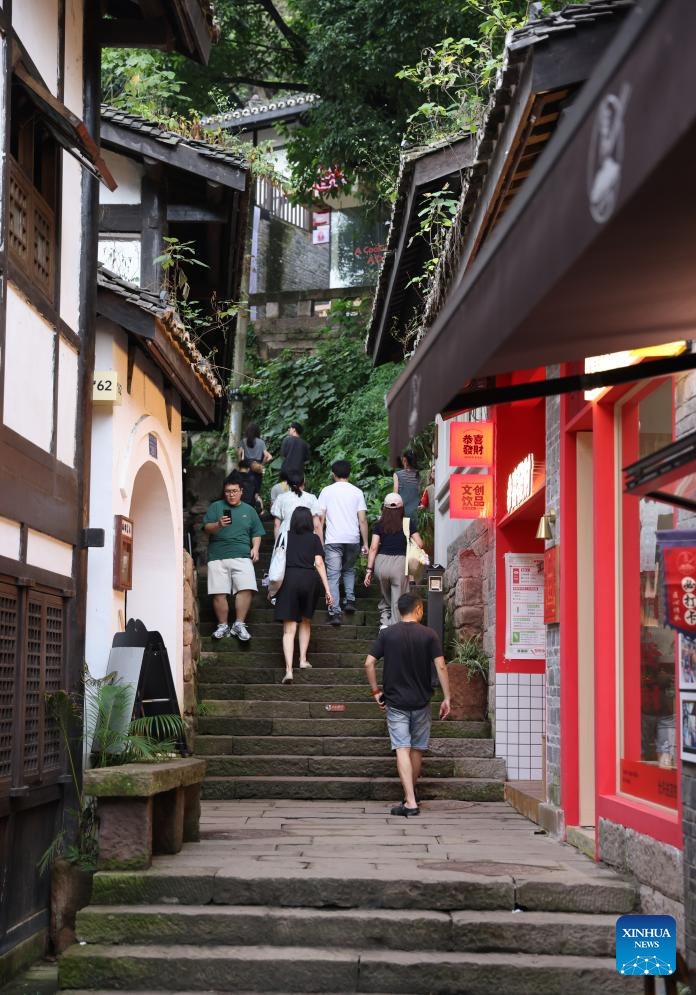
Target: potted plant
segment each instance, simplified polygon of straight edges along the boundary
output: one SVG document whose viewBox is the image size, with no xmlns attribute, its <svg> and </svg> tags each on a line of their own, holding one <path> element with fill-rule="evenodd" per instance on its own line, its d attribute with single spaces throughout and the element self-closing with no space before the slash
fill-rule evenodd
<svg viewBox="0 0 696 995">
<path fill-rule="evenodd" d="M 450 645 L 450 658 L 448 667 L 451 695 L 452 718 L 458 720 L 484 720 L 488 713 L 488 687 L 489 659 L 483 648 L 481 635 L 475 635 L 462 640 L 454 638 Z"/>
<path fill-rule="evenodd" d="M 98 852 L 96 809 L 94 800 L 84 795 L 75 757 L 75 746 L 87 740 L 91 743 L 90 766 L 101 767 L 131 762 L 150 762 L 166 759 L 174 753 L 176 743 L 185 733 L 184 721 L 177 715 L 148 716 L 131 719 L 132 689 L 129 685 L 116 684 L 114 674 L 96 680 L 85 669 L 84 680 L 85 696 L 61 690 L 46 696 L 48 710 L 58 725 L 69 762 L 74 804 L 64 808 L 64 824 L 37 865 L 41 873 L 51 872 L 51 937 L 55 953 L 59 954 L 76 941 L 75 922 L 77 912 L 89 904 Z M 84 719 L 87 731 L 77 735 Z"/>
</svg>

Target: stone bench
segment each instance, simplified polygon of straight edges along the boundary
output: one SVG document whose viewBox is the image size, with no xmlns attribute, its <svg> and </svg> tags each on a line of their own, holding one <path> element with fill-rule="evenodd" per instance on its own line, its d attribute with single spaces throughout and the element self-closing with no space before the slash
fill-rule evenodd
<svg viewBox="0 0 696 995">
<path fill-rule="evenodd" d="M 180 851 L 184 842 L 199 841 L 199 832 L 201 784 L 205 776 L 207 761 L 198 759 L 177 759 L 156 763 L 136 763 L 84 771 L 84 793 L 97 799 L 98 836 L 98 869 L 145 869 L 151 865 L 153 854 L 173 854 Z"/>
</svg>

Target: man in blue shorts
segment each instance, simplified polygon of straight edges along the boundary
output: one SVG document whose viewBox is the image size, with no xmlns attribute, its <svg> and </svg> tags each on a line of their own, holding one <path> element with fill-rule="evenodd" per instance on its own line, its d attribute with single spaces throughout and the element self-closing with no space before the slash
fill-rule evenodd
<svg viewBox="0 0 696 995">
<path fill-rule="evenodd" d="M 404 793 L 403 803 L 391 809 L 391 814 L 406 817 L 420 815 L 415 795 L 415 785 L 421 772 L 422 754 L 428 748 L 431 728 L 432 666 L 434 662 L 444 695 L 438 715 L 442 721 L 450 715 L 450 696 L 447 670 L 439 638 L 434 630 L 421 624 L 424 612 L 423 600 L 417 595 L 406 592 L 397 602 L 402 621 L 380 631 L 365 661 L 366 674 L 376 701 L 385 711 L 392 749 L 396 752 L 397 767 Z M 376 662 L 384 658 L 383 691 L 378 687 L 376 676 Z"/>
</svg>

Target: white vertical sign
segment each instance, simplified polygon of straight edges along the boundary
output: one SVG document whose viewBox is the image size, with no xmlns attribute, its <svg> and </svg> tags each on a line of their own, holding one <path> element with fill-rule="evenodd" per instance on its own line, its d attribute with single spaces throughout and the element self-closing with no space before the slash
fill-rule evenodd
<svg viewBox="0 0 696 995">
<path fill-rule="evenodd" d="M 524 554 L 506 553 L 505 558 L 506 602 L 506 634 L 505 657 L 509 659 L 546 659 L 546 630 L 544 622 L 544 554 Z"/>
</svg>

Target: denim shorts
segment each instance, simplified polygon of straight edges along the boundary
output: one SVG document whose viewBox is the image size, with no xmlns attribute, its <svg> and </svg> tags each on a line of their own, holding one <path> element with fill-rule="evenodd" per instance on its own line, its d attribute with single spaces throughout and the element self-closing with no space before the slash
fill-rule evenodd
<svg viewBox="0 0 696 995">
<path fill-rule="evenodd" d="M 423 751 L 428 748 L 431 728 L 432 716 L 430 703 L 422 709 L 408 710 L 401 710 L 386 704 L 386 719 L 391 742 L 392 750 L 408 747 Z"/>
</svg>

